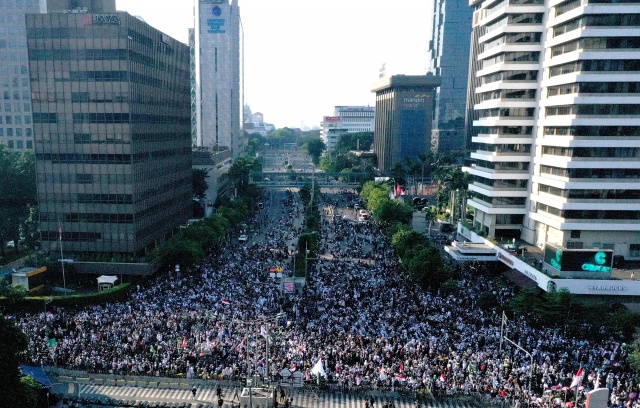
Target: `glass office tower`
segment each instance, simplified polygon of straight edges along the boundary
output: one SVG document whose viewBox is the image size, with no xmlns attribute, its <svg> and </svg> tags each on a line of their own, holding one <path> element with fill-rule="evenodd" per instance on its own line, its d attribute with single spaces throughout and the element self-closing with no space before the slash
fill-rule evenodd
<svg viewBox="0 0 640 408">
<path fill-rule="evenodd" d="M 189 48 L 125 12 L 110 12 L 105 14 L 71 13 L 28 14 L 26 18 L 32 97 L 38 195 L 43 249 L 55 249 L 61 233 L 66 253 L 96 252 L 125 255 L 129 258 L 142 255 L 163 241 L 190 217 L 192 192 L 191 167 Z"/>
<path fill-rule="evenodd" d="M 24 19 L 26 13 L 37 13 L 45 11 L 44 2 L 40 0 L 25 0 L 17 1 L 1 0 L 0 5 L 0 62 L 0 79 L 1 83 L 0 96 L 0 142 L 11 149 L 23 151 L 33 149 L 33 129 L 31 111 L 31 100 L 26 36 Z"/>
</svg>

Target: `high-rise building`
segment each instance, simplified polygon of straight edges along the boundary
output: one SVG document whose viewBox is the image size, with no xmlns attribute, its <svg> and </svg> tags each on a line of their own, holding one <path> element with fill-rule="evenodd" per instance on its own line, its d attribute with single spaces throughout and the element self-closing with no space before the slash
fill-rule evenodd
<svg viewBox="0 0 640 408">
<path fill-rule="evenodd" d="M 33 150 L 33 131 L 31 105 L 31 96 L 29 76 L 26 34 L 24 20 L 26 13 L 36 13 L 45 11 L 45 3 L 41 0 L 25 0 L 18 2 L 10 1 L 0 2 L 1 27 L 0 32 L 0 59 L 3 63 L 0 67 L 1 94 L 0 107 L 0 142 L 11 149 L 20 150 Z"/>
<path fill-rule="evenodd" d="M 84 12 L 99 13 L 116 12 L 116 7 L 115 0 L 46 0 L 47 4 L 47 12 Z"/>
<path fill-rule="evenodd" d="M 429 43 L 429 51 L 428 72 L 441 78 L 441 84 L 436 90 L 434 102 L 435 111 L 431 141 L 431 150 L 435 153 L 450 153 L 462 155 L 465 149 L 465 118 L 468 76 L 468 67 L 472 21 L 473 9 L 469 7 L 469 0 L 432 0 L 432 31 Z"/>
<path fill-rule="evenodd" d="M 474 208 L 474 228 L 492 237 L 518 237 L 542 247 L 546 243 L 565 249 L 593 248 L 610 249 L 628 259 L 640 259 L 640 96 L 640 0 L 487 0 L 477 2 L 473 23 L 479 30 L 476 74 L 478 102 L 475 106 L 474 164 L 466 169 L 476 178 L 469 187 L 475 194 L 467 203 Z"/>
<path fill-rule="evenodd" d="M 192 192 L 189 86 L 189 48 L 125 12 L 67 13 L 27 14 L 26 21 L 33 110 L 34 140 L 42 248 L 55 249 L 61 233 L 65 252 L 75 253 L 96 252 L 124 255 L 128 258 L 139 256 L 164 241 L 171 232 L 187 221 L 191 214 Z"/>
<path fill-rule="evenodd" d="M 232 157 L 236 157 L 242 153 L 244 145 L 242 128 L 243 120 L 243 35 L 238 0 L 196 0 L 195 15 L 195 52 L 196 88 L 196 146 L 217 150 L 224 148 L 229 149 Z"/>
<path fill-rule="evenodd" d="M 390 171 L 394 165 L 400 163 L 406 158 L 418 159 L 419 154 L 429 152 L 432 128 L 433 110 L 433 104 L 435 88 L 440 84 L 440 79 L 434 75 L 416 76 L 397 75 L 375 82 L 371 91 L 376 93 L 375 122 L 373 149 L 377 156 L 379 170 L 385 173 Z"/>
</svg>

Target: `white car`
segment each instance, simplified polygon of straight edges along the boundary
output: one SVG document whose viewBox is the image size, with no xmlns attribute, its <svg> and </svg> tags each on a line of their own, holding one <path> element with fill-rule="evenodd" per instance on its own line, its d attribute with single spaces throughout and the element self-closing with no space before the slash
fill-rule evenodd
<svg viewBox="0 0 640 408">
<path fill-rule="evenodd" d="M 248 239 L 247 235 L 243 234 L 238 237 L 238 241 L 241 242 L 246 242 Z"/>
</svg>

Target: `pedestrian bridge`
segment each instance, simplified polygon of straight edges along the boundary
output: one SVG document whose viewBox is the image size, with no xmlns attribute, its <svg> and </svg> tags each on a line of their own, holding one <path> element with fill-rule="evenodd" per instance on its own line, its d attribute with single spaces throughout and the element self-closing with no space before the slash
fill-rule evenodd
<svg viewBox="0 0 640 408">
<path fill-rule="evenodd" d="M 372 178 L 371 173 L 336 173 L 314 172 L 252 172 L 249 177 L 250 182 L 262 187 L 299 187 L 308 182 L 312 182 L 312 180 L 321 187 L 344 188 L 350 188 L 359 187 L 363 182 Z"/>
</svg>

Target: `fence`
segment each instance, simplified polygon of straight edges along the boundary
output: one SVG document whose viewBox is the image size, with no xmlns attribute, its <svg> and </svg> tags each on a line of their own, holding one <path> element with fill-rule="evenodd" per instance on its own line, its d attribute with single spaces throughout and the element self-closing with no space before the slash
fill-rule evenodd
<svg viewBox="0 0 640 408">
<path fill-rule="evenodd" d="M 433 393 L 429 389 L 407 386 L 393 387 L 381 387 L 374 384 L 365 384 L 349 387 L 336 384 L 318 384 L 314 382 L 305 382 L 302 387 L 291 387 L 288 382 L 273 382 L 270 386 L 281 386 L 288 389 L 288 394 L 297 395 L 311 394 L 317 395 L 341 393 L 362 396 L 401 400 L 410 402 L 419 401 L 424 404 L 431 402 L 447 402 L 450 406 L 464 404 L 478 408 L 499 407 L 504 408 L 513 407 L 516 402 L 508 399 L 494 398 L 481 393 L 449 389 L 440 389 Z M 206 383 L 224 388 L 243 387 L 243 382 L 239 379 L 233 379 L 216 377 L 204 379 L 200 378 L 188 378 L 181 376 L 162 377 L 138 375 L 118 375 L 103 373 L 94 373 L 47 366 L 44 370 L 50 375 L 56 377 L 56 383 L 84 383 L 97 385 L 124 386 L 147 388 L 178 389 L 189 390 L 195 386 L 199 387 Z"/>
</svg>

